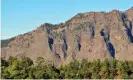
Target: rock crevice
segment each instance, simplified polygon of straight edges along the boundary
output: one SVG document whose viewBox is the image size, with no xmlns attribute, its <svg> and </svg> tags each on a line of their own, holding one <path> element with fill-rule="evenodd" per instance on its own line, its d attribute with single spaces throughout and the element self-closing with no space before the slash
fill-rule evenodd
<svg viewBox="0 0 133 80">
<path fill-rule="evenodd" d="M 105 33 L 103 28 L 100 32 L 101 36 L 103 36 L 107 49 L 110 54 L 114 59 L 115 57 L 115 49 L 110 40 L 110 36 L 109 33 Z"/>
</svg>

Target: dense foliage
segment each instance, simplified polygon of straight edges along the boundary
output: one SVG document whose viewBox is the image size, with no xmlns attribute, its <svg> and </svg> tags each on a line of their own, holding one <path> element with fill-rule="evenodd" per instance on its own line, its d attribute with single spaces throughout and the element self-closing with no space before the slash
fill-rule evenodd
<svg viewBox="0 0 133 80">
<path fill-rule="evenodd" d="M 106 59 L 102 61 L 100 60 L 96 60 L 89 62 L 87 60 L 83 59 L 82 61 L 78 61 L 76 60 L 66 65 L 58 67 L 55 67 L 51 64 L 46 64 L 45 60 L 41 57 L 38 57 L 34 65 L 33 62 L 30 58 L 26 57 L 22 57 L 21 59 L 18 59 L 14 57 L 9 57 L 9 59 L 7 60 L 1 59 L 1 73 L 2 78 L 7 79 L 50 79 L 48 78 L 53 79 L 99 79 L 103 78 L 104 79 L 109 78 L 113 79 L 114 78 L 133 79 L 133 61 L 118 61 L 114 59 L 110 60 Z"/>
<path fill-rule="evenodd" d="M 8 43 L 13 40 L 14 40 L 14 37 L 11 37 L 13 38 L 2 40 L 1 41 L 1 47 L 7 47 Z"/>
<path fill-rule="evenodd" d="M 1 47 L 6 47 L 9 41 L 8 39 L 4 40 L 1 40 Z"/>
</svg>

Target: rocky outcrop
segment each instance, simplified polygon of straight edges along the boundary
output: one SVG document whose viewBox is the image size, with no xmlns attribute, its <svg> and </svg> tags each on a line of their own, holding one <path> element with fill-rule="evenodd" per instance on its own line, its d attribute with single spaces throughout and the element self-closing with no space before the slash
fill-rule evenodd
<svg viewBox="0 0 133 80">
<path fill-rule="evenodd" d="M 94 12 L 82 13 L 78 14 L 69 20 L 64 23 L 58 24 L 59 25 L 54 25 L 46 23 L 41 25 L 41 26 L 34 30 L 25 34 L 16 36 L 13 40 L 9 42 L 8 47 L 9 48 L 2 48 L 2 56 L 6 58 L 10 56 L 14 56 L 18 57 L 23 56 L 21 55 L 27 56 L 34 60 L 38 57 L 43 57 L 48 61 L 52 62 L 57 65 L 64 64 L 75 59 L 80 59 L 78 60 L 85 59 L 91 60 L 108 58 L 110 59 L 115 58 L 118 60 L 133 60 L 133 28 L 132 30 L 133 24 L 133 8 L 131 8 L 124 12 L 122 12 L 117 10 L 113 10 L 109 12 Z"/>
</svg>

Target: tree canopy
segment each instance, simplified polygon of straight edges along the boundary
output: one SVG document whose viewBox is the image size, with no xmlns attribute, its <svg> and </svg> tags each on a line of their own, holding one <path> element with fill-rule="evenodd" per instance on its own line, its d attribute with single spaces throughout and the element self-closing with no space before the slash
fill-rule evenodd
<svg viewBox="0 0 133 80">
<path fill-rule="evenodd" d="M 87 61 L 86 59 L 80 60 L 82 61 L 75 60 L 66 65 L 62 65 L 58 67 L 56 67 L 53 65 L 49 63 L 46 63 L 45 59 L 41 57 L 38 57 L 34 64 L 33 62 L 30 58 L 26 57 L 21 57 L 21 59 L 18 59 L 14 57 L 9 56 L 8 60 L 3 60 L 5 59 L 1 58 L 1 77 L 4 79 L 120 79 L 118 78 L 127 79 L 133 79 L 133 61 L 118 61 L 114 59 L 108 60 L 109 59 L 101 60 Z"/>
</svg>

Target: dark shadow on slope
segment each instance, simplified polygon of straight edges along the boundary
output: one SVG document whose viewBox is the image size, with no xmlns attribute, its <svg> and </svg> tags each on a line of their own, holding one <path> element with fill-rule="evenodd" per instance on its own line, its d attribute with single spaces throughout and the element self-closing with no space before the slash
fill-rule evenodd
<svg viewBox="0 0 133 80">
<path fill-rule="evenodd" d="M 129 21 L 129 29 L 126 23 L 125 25 L 126 31 L 128 38 L 129 42 L 133 43 L 133 39 L 132 30 L 132 23 L 133 22 Z"/>
<path fill-rule="evenodd" d="M 107 43 L 106 45 L 108 50 L 113 58 L 115 58 L 115 50 L 112 44 L 111 43 Z"/>
<path fill-rule="evenodd" d="M 62 46 L 62 49 L 64 53 L 64 59 L 67 55 L 67 52 L 68 46 L 65 38 L 63 39 L 64 43 Z"/>
<path fill-rule="evenodd" d="M 124 22 L 129 20 L 127 20 L 127 17 L 123 12 L 122 16 L 122 20 L 123 24 L 126 29 L 126 33 L 128 37 L 128 41 L 132 43 L 133 43 L 133 39 L 132 28 L 132 23 L 133 22 L 129 21 L 129 26 Z"/>
<path fill-rule="evenodd" d="M 132 22 L 130 20 L 129 25 L 129 27 L 132 31 Z"/>
<path fill-rule="evenodd" d="M 92 24 L 89 25 L 90 31 L 90 35 L 93 40 L 95 33 L 94 29 L 94 25 Z"/>
<path fill-rule="evenodd" d="M 128 37 L 128 39 L 132 44 L 133 42 L 133 36 L 130 28 L 126 28 L 126 32 Z"/>
<path fill-rule="evenodd" d="M 110 36 L 109 35 L 104 33 L 104 29 L 103 28 L 100 32 L 101 36 L 105 37 L 104 38 L 104 40 L 106 44 L 107 49 L 112 57 L 115 58 L 115 49 L 111 42 L 110 41 Z"/>
<path fill-rule="evenodd" d="M 48 37 L 48 41 L 50 50 L 53 51 L 53 47 L 54 41 L 52 38 Z"/>
<path fill-rule="evenodd" d="M 103 28 L 100 32 L 100 35 L 103 36 L 104 36 L 104 31 L 103 33 L 104 29 Z"/>
<path fill-rule="evenodd" d="M 81 50 L 81 46 L 80 41 L 77 41 L 78 45 L 78 50 L 80 51 Z"/>
</svg>

